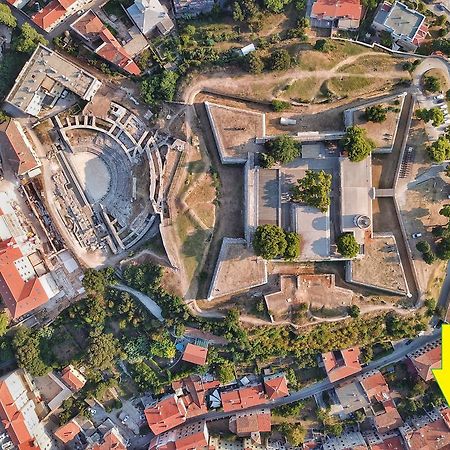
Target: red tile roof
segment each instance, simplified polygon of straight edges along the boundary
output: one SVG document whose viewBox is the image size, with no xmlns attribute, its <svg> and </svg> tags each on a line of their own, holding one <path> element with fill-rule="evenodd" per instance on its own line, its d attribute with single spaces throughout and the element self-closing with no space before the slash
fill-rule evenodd
<svg viewBox="0 0 450 450">
<path fill-rule="evenodd" d="M 375 372 L 364 375 L 361 379 L 361 384 L 368 398 L 372 401 L 373 397 L 377 401 L 381 402 L 390 398 L 390 391 L 385 379 L 383 375 L 379 371 L 375 371 Z"/>
<path fill-rule="evenodd" d="M 46 30 L 50 29 L 55 23 L 67 13 L 67 8 L 77 0 L 65 0 L 61 1 L 57 0 L 51 0 L 42 10 L 33 16 L 32 15 L 32 20 L 40 27 Z"/>
<path fill-rule="evenodd" d="M 103 440 L 99 443 L 95 443 L 92 447 L 93 450 L 126 450 L 126 446 L 122 436 L 120 434 L 114 427 L 103 436 Z"/>
<path fill-rule="evenodd" d="M 5 381 L 3 379 L 0 383 L 0 419 L 5 429 L 14 445 L 19 446 L 19 448 L 30 448 L 34 446 L 34 441 L 26 425 L 23 413 L 18 409 L 9 389 Z"/>
<path fill-rule="evenodd" d="M 408 445 L 411 450 L 439 450 L 443 449 L 447 450 L 450 449 L 450 431 L 448 426 L 443 419 L 439 419 L 424 426 L 417 430 L 407 433 L 406 438 Z"/>
<path fill-rule="evenodd" d="M 17 175 L 20 176 L 39 166 L 39 162 L 29 148 L 30 143 L 25 141 L 26 137 L 21 133 L 20 128 L 21 128 L 15 120 L 10 120 L 6 126 L 2 131 L 7 141 L 6 143 L 8 148 L 8 156 L 7 158 Z"/>
<path fill-rule="evenodd" d="M 24 257 L 22 253 L 12 238 L 5 241 L 0 241 L 0 294 L 12 317 L 16 319 L 47 302 L 48 297 L 38 278 L 35 276 L 26 281 L 23 280 L 16 265 L 19 260 Z"/>
<path fill-rule="evenodd" d="M 188 362 L 198 365 L 202 366 L 206 364 L 208 349 L 188 342 L 184 351 L 183 355 L 182 360 Z"/>
<path fill-rule="evenodd" d="M 73 440 L 82 430 L 81 426 L 74 420 L 70 420 L 67 424 L 63 425 L 56 430 L 55 429 L 54 435 L 59 439 L 65 444 Z"/>
<path fill-rule="evenodd" d="M 234 411 L 260 405 L 267 402 L 263 387 L 260 383 L 259 385 L 245 387 L 240 389 L 223 392 L 221 394 L 222 405 L 225 412 Z"/>
<path fill-rule="evenodd" d="M 134 61 L 105 25 L 94 12 L 89 10 L 79 19 L 72 24 L 72 28 L 85 39 L 93 44 L 94 41 L 99 39 L 103 42 L 94 50 L 98 55 L 133 75 L 140 75 L 141 71 Z"/>
<path fill-rule="evenodd" d="M 201 422 L 193 423 L 155 437 L 150 442 L 149 450 L 208 450 L 209 434 L 205 422 Z"/>
<path fill-rule="evenodd" d="M 329 19 L 348 18 L 354 20 L 360 21 L 362 16 L 362 6 L 360 0 L 316 0 L 312 7 L 311 17 L 319 19 Z"/>
<path fill-rule="evenodd" d="M 359 361 L 360 351 L 359 347 L 353 347 L 348 349 L 329 352 L 322 355 L 323 362 L 330 382 L 334 382 L 352 375 L 361 371 L 362 367 Z"/>
<path fill-rule="evenodd" d="M 145 415 L 151 431 L 156 435 L 158 435 L 175 427 L 185 422 L 186 420 L 186 408 L 182 400 L 174 394 L 163 399 L 154 405 L 145 409 Z"/>
<path fill-rule="evenodd" d="M 404 450 L 405 448 L 403 444 L 402 439 L 399 437 L 395 436 L 384 440 L 383 441 L 382 443 L 375 444 L 370 446 L 371 450 Z"/>
<path fill-rule="evenodd" d="M 429 381 L 433 378 L 432 369 L 441 367 L 441 361 L 442 353 L 440 340 L 431 343 L 427 345 L 408 355 L 410 360 L 414 366 L 419 376 L 425 381 Z"/>
<path fill-rule="evenodd" d="M 273 400 L 279 398 L 285 397 L 289 395 L 289 391 L 287 385 L 286 377 L 283 375 L 273 378 L 265 379 L 264 384 L 265 390 L 269 400 Z"/>
<path fill-rule="evenodd" d="M 62 380 L 72 389 L 76 391 L 80 390 L 85 385 L 86 379 L 76 368 L 71 365 L 69 365 L 62 370 L 61 375 Z"/>
<path fill-rule="evenodd" d="M 381 414 L 375 415 L 374 419 L 374 423 L 377 430 L 380 434 L 386 433 L 393 430 L 398 428 L 403 425 L 403 421 L 393 401 L 389 400 L 382 403 L 384 410 Z"/>
<path fill-rule="evenodd" d="M 231 431 L 241 437 L 249 436 L 251 434 L 257 432 L 262 433 L 271 431 L 271 417 L 270 413 L 255 412 L 255 413 L 244 414 L 236 416 L 234 420 L 230 419 L 230 427 Z"/>
</svg>

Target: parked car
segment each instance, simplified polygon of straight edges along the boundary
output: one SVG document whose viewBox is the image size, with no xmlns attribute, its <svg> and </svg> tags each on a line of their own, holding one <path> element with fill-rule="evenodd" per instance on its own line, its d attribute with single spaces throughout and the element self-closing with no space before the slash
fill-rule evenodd
<svg viewBox="0 0 450 450">
<path fill-rule="evenodd" d="M 121 423 L 122 421 L 122 424 L 125 424 L 129 418 L 129 415 L 127 415 L 122 419 Z"/>
<path fill-rule="evenodd" d="M 421 237 L 422 237 L 422 233 L 413 233 L 412 236 L 413 239 L 417 239 Z"/>
</svg>

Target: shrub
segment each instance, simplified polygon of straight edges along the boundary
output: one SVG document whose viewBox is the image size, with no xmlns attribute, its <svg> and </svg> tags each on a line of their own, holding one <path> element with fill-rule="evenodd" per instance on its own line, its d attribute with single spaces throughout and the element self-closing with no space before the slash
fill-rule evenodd
<svg viewBox="0 0 450 450">
<path fill-rule="evenodd" d="M 270 57 L 269 62 L 269 68 L 274 71 L 278 71 L 285 70 L 289 69 L 291 65 L 291 57 L 287 50 L 283 49 L 279 49 L 274 51 Z"/>
<path fill-rule="evenodd" d="M 385 108 L 381 105 L 375 105 L 366 108 L 365 111 L 366 120 L 373 122 L 381 123 L 382 122 L 386 120 L 387 113 L 387 109 Z"/>
<path fill-rule="evenodd" d="M 284 110 L 290 109 L 291 105 L 289 102 L 278 100 L 273 100 L 271 106 L 272 104 L 272 109 L 277 112 L 286 111 Z"/>
<path fill-rule="evenodd" d="M 353 234 L 349 233 L 342 233 L 337 240 L 337 247 L 339 252 L 343 257 L 348 258 L 354 258 L 359 254 L 360 250 L 360 246 L 357 242 Z"/>
<path fill-rule="evenodd" d="M 421 241 L 416 244 L 416 246 L 417 250 L 422 253 L 425 253 L 431 251 L 431 248 L 428 242 L 426 241 Z"/>
<path fill-rule="evenodd" d="M 276 225 L 267 224 L 265 225 L 261 225 L 257 227 L 253 240 L 253 246 L 256 254 L 268 260 L 277 258 L 285 254 L 287 247 L 286 235 L 283 229 Z"/>
</svg>

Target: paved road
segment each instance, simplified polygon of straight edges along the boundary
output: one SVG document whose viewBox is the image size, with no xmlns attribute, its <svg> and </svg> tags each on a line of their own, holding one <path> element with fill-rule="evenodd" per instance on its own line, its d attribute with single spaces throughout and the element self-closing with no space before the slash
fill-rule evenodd
<svg viewBox="0 0 450 450">
<path fill-rule="evenodd" d="M 373 361 L 364 368 L 362 372 L 363 373 L 382 368 L 398 362 L 404 358 L 407 354 L 416 350 L 422 346 L 438 338 L 441 333 L 441 329 L 435 329 L 432 333 L 416 338 L 413 342 L 408 345 L 405 343 L 399 345 L 393 352 L 386 356 L 377 360 Z M 317 395 L 327 390 L 340 383 L 332 383 L 325 379 L 321 381 L 308 386 L 298 391 L 292 393 L 287 397 L 281 398 L 267 404 L 264 404 L 264 408 L 272 408 L 296 402 Z M 210 421 L 226 418 L 235 414 L 235 412 L 210 412 L 204 415 L 193 418 L 187 421 L 187 423 L 204 419 Z M 241 412 L 258 408 L 247 408 L 239 411 Z M 352 377 L 349 377 L 348 380 L 355 379 L 360 373 Z"/>
</svg>

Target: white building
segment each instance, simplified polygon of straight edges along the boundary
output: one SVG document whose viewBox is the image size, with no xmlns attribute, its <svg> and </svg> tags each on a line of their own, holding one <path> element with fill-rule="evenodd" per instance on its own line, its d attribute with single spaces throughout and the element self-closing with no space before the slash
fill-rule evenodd
<svg viewBox="0 0 450 450">
<path fill-rule="evenodd" d="M 174 23 L 169 16 L 166 8 L 157 0 L 135 0 L 135 3 L 127 9 L 127 13 L 135 24 L 144 35 L 147 35 L 156 28 L 162 35 L 165 35 L 171 31 L 174 27 Z"/>
</svg>

